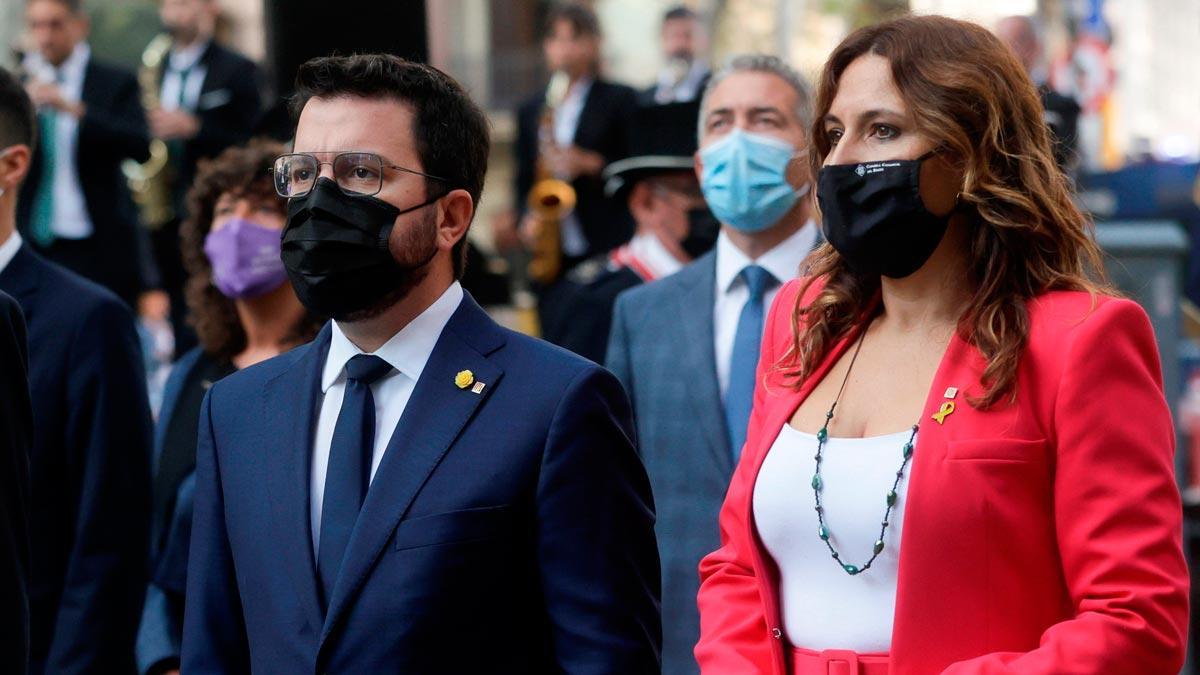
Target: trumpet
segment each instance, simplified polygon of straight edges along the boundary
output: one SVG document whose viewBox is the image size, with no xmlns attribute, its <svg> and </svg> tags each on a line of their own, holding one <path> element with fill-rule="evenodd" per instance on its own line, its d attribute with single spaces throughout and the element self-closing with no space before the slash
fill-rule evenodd
<svg viewBox="0 0 1200 675">
<path fill-rule="evenodd" d="M 551 283 L 559 277 L 562 265 L 561 240 L 561 224 L 574 209 L 576 202 L 576 192 L 569 182 L 555 175 L 547 164 L 547 151 L 554 147 L 554 124 L 556 111 L 566 97 L 569 87 L 569 75 L 559 70 L 551 76 L 545 95 L 545 103 L 539 123 L 538 137 L 539 149 L 535 182 L 527 196 L 527 207 L 541 219 L 541 228 L 535 240 L 528 268 L 529 279 L 545 284 Z"/>
<path fill-rule="evenodd" d="M 146 162 L 140 163 L 134 160 L 125 160 L 121 167 L 146 227 L 156 230 L 172 220 L 175 216 L 173 193 L 173 175 L 167 143 L 161 139 L 155 138 L 150 141 L 150 157 Z M 161 74 L 172 45 L 171 36 L 159 33 L 148 45 L 143 53 L 137 76 L 141 91 L 141 104 L 146 111 L 154 110 L 160 106 L 160 88 Z"/>
</svg>

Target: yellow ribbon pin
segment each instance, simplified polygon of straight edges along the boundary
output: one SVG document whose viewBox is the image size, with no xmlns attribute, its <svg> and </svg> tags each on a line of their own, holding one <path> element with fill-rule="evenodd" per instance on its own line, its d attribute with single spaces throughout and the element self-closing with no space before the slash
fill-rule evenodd
<svg viewBox="0 0 1200 675">
<path fill-rule="evenodd" d="M 475 380 L 473 373 L 469 370 L 464 370 L 457 373 L 454 381 L 456 386 L 461 389 L 465 389 L 471 386 Z"/>
<path fill-rule="evenodd" d="M 948 401 L 943 403 L 938 411 L 932 417 L 939 425 L 944 424 L 945 418 L 955 411 L 955 403 Z"/>
</svg>

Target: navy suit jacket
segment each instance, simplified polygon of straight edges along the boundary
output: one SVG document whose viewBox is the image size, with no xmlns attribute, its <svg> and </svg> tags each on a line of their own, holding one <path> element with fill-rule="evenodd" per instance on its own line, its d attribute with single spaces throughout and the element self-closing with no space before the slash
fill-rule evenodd
<svg viewBox="0 0 1200 675">
<path fill-rule="evenodd" d="M 145 583 L 150 501 L 150 418 L 141 353 L 132 314 L 114 294 L 36 255 L 24 244 L 0 275 L 0 289 L 16 297 L 27 319 L 34 428 L 31 461 L 31 673 L 130 673 L 134 669 L 133 646 Z"/>
<path fill-rule="evenodd" d="M 25 322 L 17 302 L 0 291 L 0 672 L 22 675 L 27 672 L 29 643 L 29 613 L 27 584 L 29 572 L 29 452 L 32 439 L 33 427 L 28 380 L 28 354 Z"/>
<path fill-rule="evenodd" d="M 327 611 L 322 612 L 310 533 L 309 480 L 320 376 L 331 340 L 328 325 L 312 343 L 222 379 L 208 392 L 201 415 L 183 647 L 183 671 L 190 675 L 250 673 L 583 673 L 632 675 L 659 672 L 659 574 L 649 483 L 635 450 L 627 396 L 611 373 L 566 351 L 499 327 L 467 295 L 441 334 L 377 470 L 351 538 Z M 457 388 L 455 377 L 469 369 L 483 390 Z"/>
</svg>

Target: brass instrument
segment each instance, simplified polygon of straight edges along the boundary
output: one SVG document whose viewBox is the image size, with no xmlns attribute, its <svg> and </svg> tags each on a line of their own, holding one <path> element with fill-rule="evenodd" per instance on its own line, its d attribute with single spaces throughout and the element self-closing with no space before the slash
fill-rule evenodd
<svg viewBox="0 0 1200 675">
<path fill-rule="evenodd" d="M 150 144 L 150 158 L 144 163 L 126 159 L 122 164 L 122 169 L 146 227 L 153 230 L 159 229 L 175 217 L 173 186 L 174 177 L 167 144 L 163 139 L 153 138 Z M 137 75 L 140 87 L 142 107 L 148 112 L 160 106 L 160 86 L 162 71 L 171 49 L 172 39 L 168 34 L 159 34 L 146 46 Z"/>
<path fill-rule="evenodd" d="M 576 193 L 570 183 L 554 175 L 546 161 L 547 150 L 554 147 L 554 121 L 556 111 L 568 94 L 569 78 L 565 72 L 559 71 L 552 75 L 546 91 L 545 102 L 539 124 L 538 137 L 539 150 L 535 182 L 527 196 L 527 206 L 541 218 L 541 228 L 537 234 L 528 268 L 529 277 L 536 282 L 547 284 L 557 279 L 562 268 L 561 235 L 561 223 L 575 207 Z"/>
</svg>

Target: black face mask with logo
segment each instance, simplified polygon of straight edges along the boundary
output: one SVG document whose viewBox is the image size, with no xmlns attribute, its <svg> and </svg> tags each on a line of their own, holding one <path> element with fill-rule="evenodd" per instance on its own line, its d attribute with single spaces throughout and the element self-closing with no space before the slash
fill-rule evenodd
<svg viewBox="0 0 1200 675">
<path fill-rule="evenodd" d="M 679 246 L 694 260 L 700 257 L 709 251 L 715 246 L 720 230 L 720 223 L 708 207 L 700 207 L 687 211 L 688 227 L 688 234 Z"/>
<path fill-rule="evenodd" d="M 289 200 L 287 222 L 282 234 L 281 257 L 291 282 L 301 303 L 315 314 L 337 318 L 371 308 L 411 283 L 412 279 L 437 253 L 437 246 L 417 265 L 407 265 L 397 262 L 390 252 L 389 239 L 398 217 L 432 204 L 439 196 L 403 210 L 375 197 L 345 195 L 332 179 L 320 178 L 306 196 Z"/>
<path fill-rule="evenodd" d="M 854 270 L 862 274 L 904 278 L 916 272 L 928 261 L 945 235 L 951 214 L 937 216 L 927 209 L 920 196 L 920 167 L 936 153 L 932 151 L 914 160 L 896 160 L 827 166 L 820 169 L 818 195 L 825 237 Z"/>
</svg>

